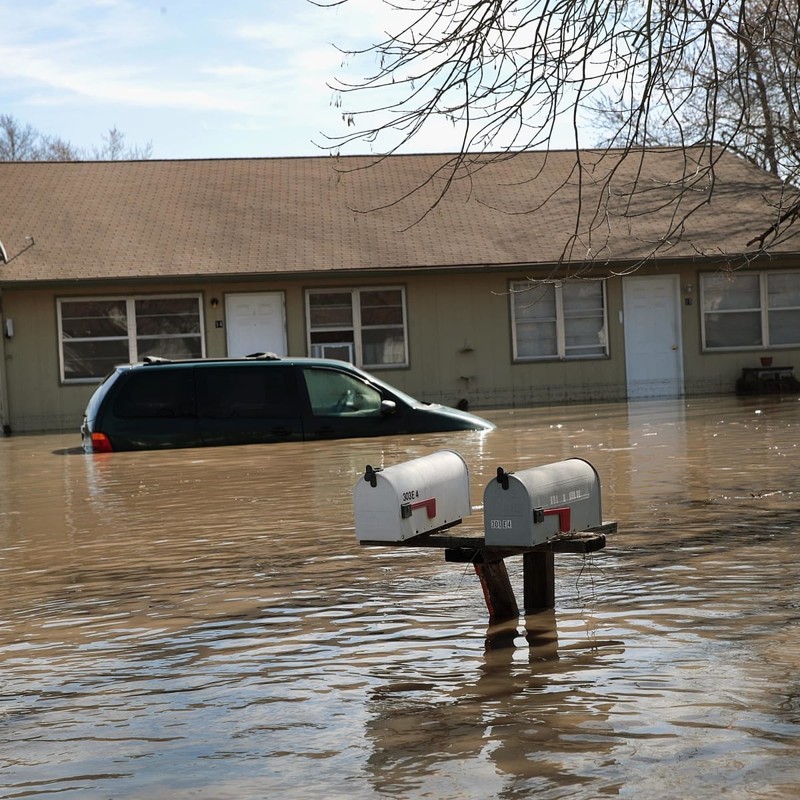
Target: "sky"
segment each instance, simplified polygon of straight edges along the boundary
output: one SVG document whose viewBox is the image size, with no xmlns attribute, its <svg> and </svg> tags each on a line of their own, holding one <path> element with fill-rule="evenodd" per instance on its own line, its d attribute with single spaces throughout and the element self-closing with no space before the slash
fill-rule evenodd
<svg viewBox="0 0 800 800">
<path fill-rule="evenodd" d="M 127 146 L 152 146 L 152 159 L 327 155 L 332 138 L 348 132 L 329 85 L 338 76 L 348 76 L 340 49 L 362 48 L 382 38 L 394 12 L 380 0 L 351 0 L 335 8 L 321 8 L 305 0 L 0 0 L 0 112 L 51 136 L 57 136 L 83 149 L 100 148 L 111 127 L 123 132 Z M 416 153 L 457 149 L 455 134 L 444 125 L 427 130 L 413 143 Z M 370 145 L 362 143 L 341 152 L 370 152 Z"/>
<path fill-rule="evenodd" d="M 86 151 L 100 147 L 112 127 L 122 132 L 127 146 L 152 146 L 151 157 L 161 159 L 328 155 L 336 137 L 349 133 L 330 86 L 338 78 L 355 79 L 375 64 L 367 59 L 349 63 L 338 49 L 362 49 L 385 38 L 385 31 L 396 28 L 397 13 L 381 0 L 351 0 L 332 8 L 322 8 L 306 0 L 0 0 L 0 112 L 49 136 L 59 137 Z M 460 146 L 457 132 L 446 122 L 433 122 L 405 150 L 416 152 L 455 151 Z M 361 142 L 340 149 L 344 153 L 369 153 L 376 146 Z"/>
</svg>

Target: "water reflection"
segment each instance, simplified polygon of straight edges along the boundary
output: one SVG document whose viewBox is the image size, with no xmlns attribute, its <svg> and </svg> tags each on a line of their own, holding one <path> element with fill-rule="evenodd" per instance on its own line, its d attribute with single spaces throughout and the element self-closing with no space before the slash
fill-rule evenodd
<svg viewBox="0 0 800 800">
<path fill-rule="evenodd" d="M 333 798 L 686 796 L 793 797 L 800 788 L 799 573 L 795 547 L 800 518 L 797 478 L 800 406 L 795 398 L 718 398 L 494 412 L 497 431 L 323 443 L 83 456 L 72 436 L 11 437 L 0 442 L 0 797 L 130 798 L 325 797 Z M 468 565 L 446 564 L 441 554 L 358 547 L 353 530 L 351 490 L 366 464 L 390 465 L 446 446 L 458 450 L 469 464 L 474 505 L 498 467 L 521 469 L 576 455 L 589 459 L 602 475 L 605 518 L 619 521 L 619 531 L 598 555 L 557 557 L 557 610 L 489 629 L 479 583 Z M 508 569 L 519 593 L 522 567 L 516 558 Z M 481 526 L 479 512 L 464 526 Z"/>
<path fill-rule="evenodd" d="M 373 787 L 379 795 L 417 796 L 423 787 L 433 786 L 432 794 L 444 797 L 471 796 L 506 797 L 530 796 L 533 791 L 550 796 L 591 783 L 593 796 L 618 785 L 619 775 L 609 782 L 592 780 L 597 760 L 605 760 L 615 747 L 613 727 L 608 718 L 614 703 L 585 681 L 582 672 L 621 662 L 623 650 L 619 642 L 601 641 L 591 636 L 573 641 L 559 654 L 554 613 L 544 612 L 524 619 L 530 647 L 489 649 L 476 668 L 454 681 L 439 677 L 426 684 L 388 682 L 371 693 L 368 706 L 371 716 L 366 730 L 373 743 L 369 764 Z M 456 776 L 448 769 L 448 779 L 437 782 L 444 766 L 450 762 Z M 567 753 L 573 768 L 565 770 L 563 760 Z"/>
</svg>

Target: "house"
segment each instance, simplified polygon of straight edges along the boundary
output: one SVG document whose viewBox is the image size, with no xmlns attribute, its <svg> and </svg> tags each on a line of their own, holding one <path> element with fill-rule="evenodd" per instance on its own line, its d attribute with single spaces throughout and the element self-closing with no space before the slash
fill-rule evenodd
<svg viewBox="0 0 800 800">
<path fill-rule="evenodd" d="M 795 233 L 776 241 L 766 255 L 752 239 L 775 223 L 779 183 L 743 160 L 725 154 L 715 164 L 711 196 L 707 149 L 649 150 L 623 160 L 613 153 L 535 152 L 477 157 L 457 170 L 447 188 L 446 155 L 112 162 L 0 163 L 0 315 L 0 418 L 5 431 L 77 430 L 87 399 L 113 365 L 155 354 L 172 357 L 241 355 L 259 351 L 349 359 L 420 399 L 484 408 L 653 396 L 731 392 L 743 369 L 757 366 L 762 355 L 789 366 L 800 359 L 800 239 Z M 664 202 L 677 187 L 684 191 L 678 211 Z"/>
</svg>

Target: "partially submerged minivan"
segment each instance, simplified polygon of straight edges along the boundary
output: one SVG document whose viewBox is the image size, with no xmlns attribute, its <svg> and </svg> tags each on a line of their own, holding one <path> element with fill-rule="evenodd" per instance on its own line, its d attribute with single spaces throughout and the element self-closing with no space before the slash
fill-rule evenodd
<svg viewBox="0 0 800 800">
<path fill-rule="evenodd" d="M 173 360 L 151 357 L 141 363 L 118 366 L 95 391 L 88 404 L 81 429 L 84 451 L 100 452 L 331 439 L 461 430 L 492 430 L 493 423 L 469 413 L 449 407 L 420 402 L 349 363 L 327 359 L 279 357 L 266 353 L 240 358 L 189 360 Z"/>
</svg>

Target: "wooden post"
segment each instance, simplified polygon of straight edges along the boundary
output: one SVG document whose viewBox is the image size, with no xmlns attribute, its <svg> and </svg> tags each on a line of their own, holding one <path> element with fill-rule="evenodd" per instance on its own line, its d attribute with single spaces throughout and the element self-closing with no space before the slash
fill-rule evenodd
<svg viewBox="0 0 800 800">
<path fill-rule="evenodd" d="M 585 531 L 563 534 L 533 548 L 522 546 L 486 546 L 484 537 L 472 535 L 456 536 L 442 531 L 422 534 L 400 542 L 377 540 L 359 540 L 362 545 L 444 549 L 445 561 L 452 563 L 472 563 L 480 581 L 491 624 L 519 620 L 520 613 L 503 558 L 523 555 L 524 608 L 527 615 L 555 609 L 555 553 L 585 554 L 596 552 L 606 546 L 606 535 L 617 531 L 617 522 L 610 522 Z M 511 642 L 517 635 L 512 632 Z"/>
<path fill-rule="evenodd" d="M 525 636 L 529 649 L 529 655 L 532 662 L 558 659 L 558 637 L 555 613 L 552 609 L 525 616 Z"/>
<path fill-rule="evenodd" d="M 474 568 L 479 578 L 489 614 L 489 620 L 492 624 L 508 620 L 519 618 L 519 610 L 503 558 L 485 563 L 474 561 Z"/>
<path fill-rule="evenodd" d="M 528 614 L 555 608 L 555 583 L 554 552 L 532 551 L 523 554 L 523 593 L 525 613 Z"/>
</svg>

